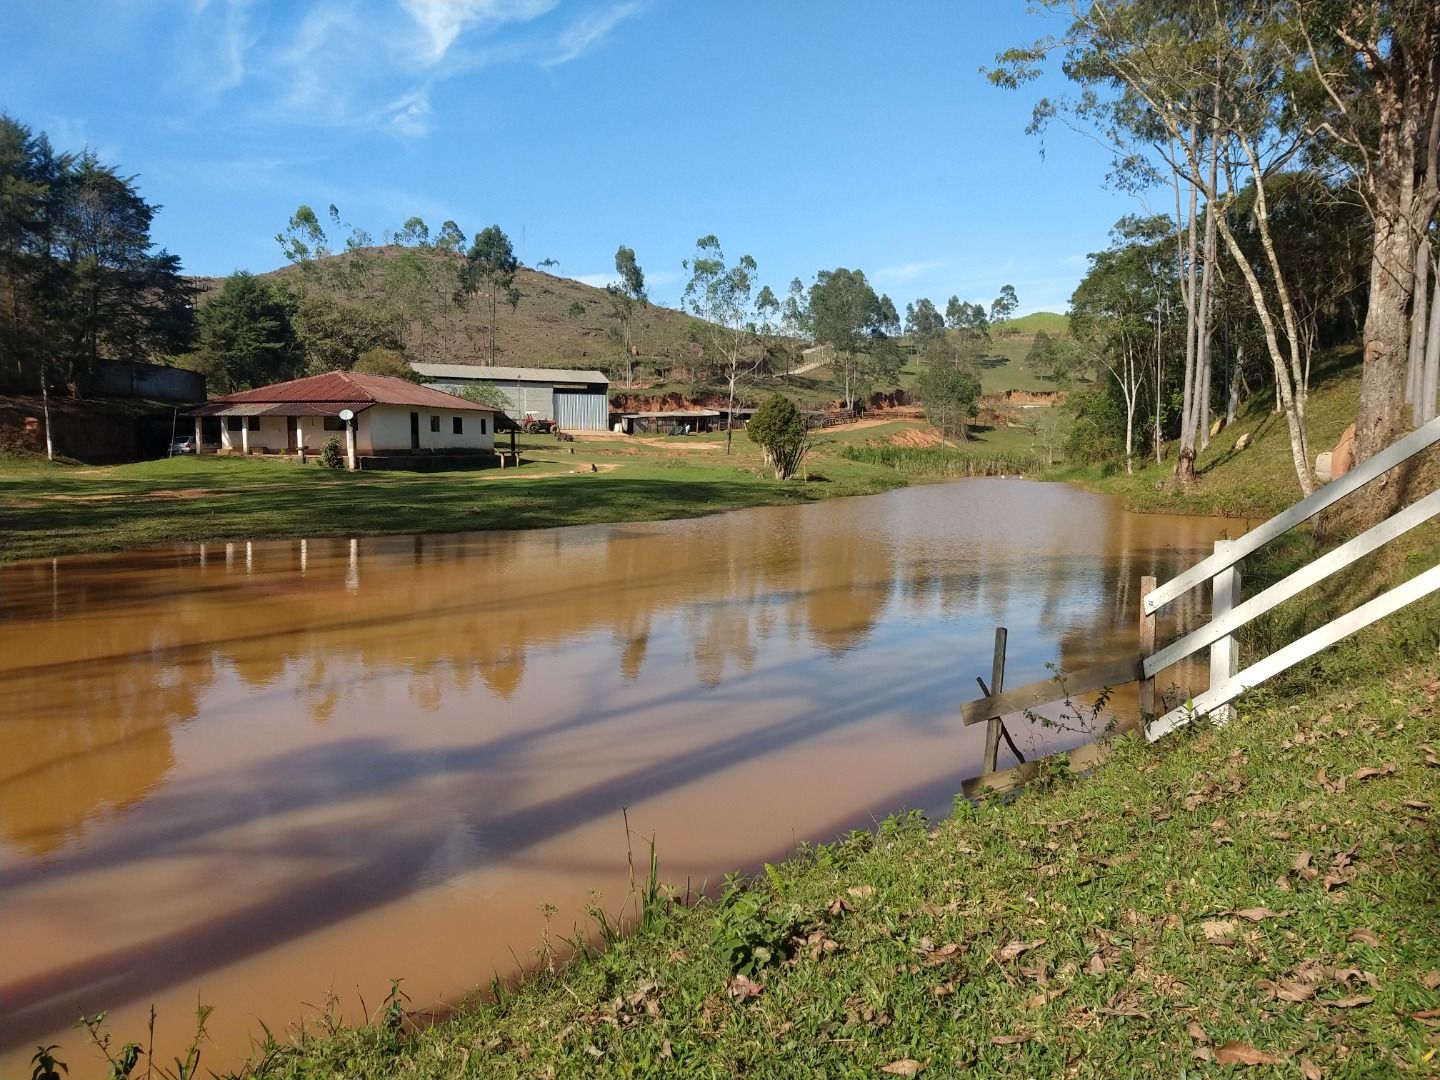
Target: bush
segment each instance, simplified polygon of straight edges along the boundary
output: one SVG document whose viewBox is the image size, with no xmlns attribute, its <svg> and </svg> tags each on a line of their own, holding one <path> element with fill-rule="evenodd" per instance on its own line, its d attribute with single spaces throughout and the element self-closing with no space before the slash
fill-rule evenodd
<svg viewBox="0 0 1440 1080">
<path fill-rule="evenodd" d="M 335 469 L 345 468 L 347 463 L 345 453 L 337 436 L 332 436 L 326 442 L 321 452 L 319 460 L 324 467 Z"/>
<path fill-rule="evenodd" d="M 787 479 L 797 471 L 809 447 L 809 432 L 803 416 L 792 401 L 776 393 L 761 404 L 747 426 L 746 432 L 750 440 L 762 448 L 767 464 L 773 468 L 777 479 Z"/>
</svg>

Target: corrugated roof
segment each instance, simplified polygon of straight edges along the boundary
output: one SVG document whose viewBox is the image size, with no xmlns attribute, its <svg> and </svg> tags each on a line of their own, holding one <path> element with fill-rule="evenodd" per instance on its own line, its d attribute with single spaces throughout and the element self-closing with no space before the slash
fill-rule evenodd
<svg viewBox="0 0 1440 1080">
<path fill-rule="evenodd" d="M 187 412 L 187 416 L 338 416 L 342 410 L 349 409 L 357 413 L 373 407 L 373 403 L 351 402 L 285 402 L 279 403 L 257 402 L 228 402 L 221 399 L 216 399 Z"/>
<path fill-rule="evenodd" d="M 695 409 L 693 410 L 672 410 L 641 412 L 629 412 L 621 414 L 623 418 L 678 418 L 701 417 L 718 417 L 722 414 L 717 410 Z"/>
<path fill-rule="evenodd" d="M 448 410 L 464 410 L 497 413 L 501 410 L 398 378 L 345 371 L 333 371 L 213 398 L 208 405 L 220 403 L 227 405 L 261 403 L 281 404 L 308 403 L 336 404 L 340 407 L 376 404 L 406 405 Z"/>
<path fill-rule="evenodd" d="M 600 383 L 608 385 L 609 380 L 603 373 L 593 370 L 556 369 L 544 368 L 487 366 L 467 364 L 443 364 L 415 362 L 410 365 L 420 375 L 428 379 L 436 378 L 467 379 L 506 382 L 545 382 Z"/>
</svg>

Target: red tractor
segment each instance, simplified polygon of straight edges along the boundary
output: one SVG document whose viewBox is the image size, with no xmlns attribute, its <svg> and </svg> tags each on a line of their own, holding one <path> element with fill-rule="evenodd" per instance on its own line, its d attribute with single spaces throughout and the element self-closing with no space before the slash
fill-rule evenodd
<svg viewBox="0 0 1440 1080">
<path fill-rule="evenodd" d="M 540 418 L 536 412 L 526 411 L 520 425 L 522 432 L 529 434 L 552 434 L 558 432 L 558 424 L 555 420 Z"/>
</svg>

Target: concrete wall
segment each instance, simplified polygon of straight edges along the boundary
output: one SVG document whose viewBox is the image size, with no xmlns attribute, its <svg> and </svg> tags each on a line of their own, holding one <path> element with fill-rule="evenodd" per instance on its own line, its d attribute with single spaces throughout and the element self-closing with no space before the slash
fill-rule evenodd
<svg viewBox="0 0 1440 1080">
<path fill-rule="evenodd" d="M 358 453 L 367 454 L 410 451 L 411 447 L 411 412 L 417 412 L 420 418 L 420 448 L 426 450 L 491 450 L 494 445 L 494 415 L 487 412 L 460 410 L 439 410 L 390 405 L 376 405 L 358 414 L 356 438 Z M 464 431 L 459 435 L 453 434 L 453 419 L 456 415 L 462 418 Z M 439 417 L 439 432 L 431 431 L 431 417 Z"/>
</svg>

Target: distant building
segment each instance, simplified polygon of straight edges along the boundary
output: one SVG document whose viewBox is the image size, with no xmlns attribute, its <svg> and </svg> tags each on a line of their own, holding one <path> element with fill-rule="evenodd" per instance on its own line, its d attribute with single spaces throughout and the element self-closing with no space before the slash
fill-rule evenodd
<svg viewBox="0 0 1440 1080">
<path fill-rule="evenodd" d="M 215 445 L 214 440 L 202 438 L 207 421 L 219 420 L 218 449 L 226 453 L 319 452 L 333 435 L 346 445 L 351 469 L 356 467 L 356 458 L 493 451 L 495 432 L 514 427 L 502 411 L 398 378 L 341 371 L 334 371 L 214 398 L 185 414 L 194 418 L 197 448 Z"/>
<path fill-rule="evenodd" d="M 609 415 L 609 379 L 599 371 L 584 370 L 421 363 L 411 365 L 427 387 L 453 394 L 483 383 L 496 387 L 510 403 L 509 415 L 522 424 L 527 414 L 533 413 L 538 420 L 555 420 L 563 431 L 607 431 Z"/>
</svg>

